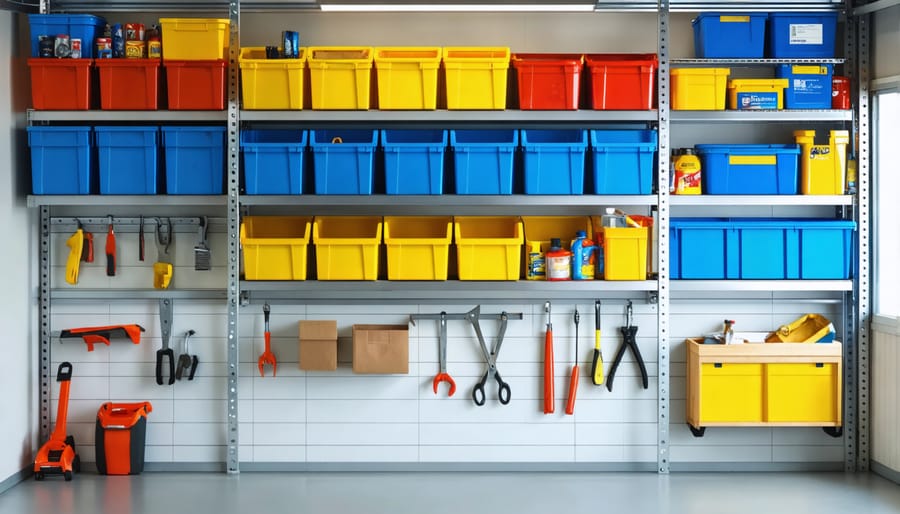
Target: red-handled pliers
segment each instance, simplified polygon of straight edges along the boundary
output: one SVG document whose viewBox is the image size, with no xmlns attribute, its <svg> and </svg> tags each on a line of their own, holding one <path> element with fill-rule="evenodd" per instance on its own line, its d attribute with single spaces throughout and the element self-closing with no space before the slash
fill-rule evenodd
<svg viewBox="0 0 900 514">
<path fill-rule="evenodd" d="M 448 396 L 453 396 L 456 390 L 456 385 L 454 380 L 447 372 L 447 325 L 446 312 L 441 312 L 441 316 L 439 321 L 440 327 L 439 352 L 440 370 L 438 374 L 434 377 L 433 384 L 434 393 L 437 394 L 439 385 L 442 381 L 450 385 Z"/>
</svg>

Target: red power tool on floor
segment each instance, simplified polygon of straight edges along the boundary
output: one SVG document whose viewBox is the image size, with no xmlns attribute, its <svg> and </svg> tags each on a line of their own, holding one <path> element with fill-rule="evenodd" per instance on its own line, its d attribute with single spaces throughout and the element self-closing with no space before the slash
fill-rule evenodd
<svg viewBox="0 0 900 514">
<path fill-rule="evenodd" d="M 35 459 L 33 468 L 35 480 L 43 480 L 47 474 L 62 474 L 67 482 L 73 478 L 73 472 L 80 472 L 80 457 L 76 454 L 74 437 L 66 435 L 67 427 L 67 415 L 70 383 L 72 374 L 72 365 L 68 362 L 64 362 L 59 365 L 57 377 L 57 381 L 61 383 L 58 406 L 58 410 L 55 428 L 48 441 L 40 448 Z"/>
</svg>

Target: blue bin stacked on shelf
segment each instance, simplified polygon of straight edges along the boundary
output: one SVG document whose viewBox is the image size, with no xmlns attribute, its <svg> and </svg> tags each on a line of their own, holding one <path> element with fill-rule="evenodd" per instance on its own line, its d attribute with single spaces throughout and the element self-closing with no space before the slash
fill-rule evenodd
<svg viewBox="0 0 900 514">
<path fill-rule="evenodd" d="M 694 146 L 701 161 L 703 193 L 713 195 L 797 195 L 799 190 L 799 161 L 800 149 L 799 145 L 785 145 L 702 144 Z"/>
<path fill-rule="evenodd" d="M 386 193 L 390 195 L 438 195 L 443 194 L 445 150 L 448 142 L 448 132 L 444 130 L 382 130 L 380 134 L 384 156 L 385 182 Z"/>
<path fill-rule="evenodd" d="M 167 193 L 177 195 L 213 195 L 224 194 L 224 157 L 225 127 L 207 126 L 165 126 L 161 128 L 162 142 L 165 154 Z"/>
<path fill-rule="evenodd" d="M 378 142 L 378 132 L 373 130 L 327 129 L 327 130 L 310 130 L 310 144 L 313 154 L 313 161 L 315 184 L 315 193 L 321 195 L 372 195 L 374 180 L 374 155 Z"/>
<path fill-rule="evenodd" d="M 98 150 L 99 188 L 100 194 L 128 195 L 149 195 L 157 193 L 158 127 L 96 126 L 94 130 L 96 145 Z"/>
<path fill-rule="evenodd" d="M 244 168 L 245 190 L 247 195 L 284 194 L 303 194 L 304 170 L 304 159 L 307 146 L 308 132 L 304 130 L 243 130 L 241 134 L 242 157 Z"/>
<path fill-rule="evenodd" d="M 657 130 L 590 130 L 592 153 L 595 194 L 614 195 L 651 195 L 656 160 L 654 156 L 657 149 Z"/>
<path fill-rule="evenodd" d="M 587 130 L 521 130 L 521 141 L 524 157 L 524 189 L 526 194 L 535 194 L 578 195 L 583 194 L 585 159 L 588 143 Z"/>
<path fill-rule="evenodd" d="M 699 14 L 693 21 L 695 53 L 697 58 L 720 58 L 731 59 L 767 57 L 785 59 L 827 59 L 835 57 L 835 40 L 837 20 L 837 12 L 729 13 L 712 12 Z"/>
<path fill-rule="evenodd" d="M 37 195 L 86 195 L 92 193 L 92 176 L 91 127 L 85 126 L 29 126 L 27 131 L 32 163 L 32 192 Z"/>
<path fill-rule="evenodd" d="M 808 219 L 690 218 L 673 218 L 670 223 L 671 258 L 670 264 L 671 279 L 708 279 L 712 280 L 733 279 L 849 279 L 851 272 L 853 236 L 857 224 L 853 221 Z"/>
<path fill-rule="evenodd" d="M 97 58 L 95 39 L 101 35 L 106 24 L 106 20 L 100 17 L 86 14 L 29 14 L 31 57 L 40 57 L 39 47 L 40 37 L 45 36 L 54 37 L 58 35 L 67 35 L 72 39 L 81 39 L 81 46 L 82 58 L 87 59 Z"/>
<path fill-rule="evenodd" d="M 456 194 L 493 195 L 512 195 L 513 181 L 514 155 L 519 143 L 519 130 L 450 130 L 450 140 L 454 160 Z"/>
</svg>

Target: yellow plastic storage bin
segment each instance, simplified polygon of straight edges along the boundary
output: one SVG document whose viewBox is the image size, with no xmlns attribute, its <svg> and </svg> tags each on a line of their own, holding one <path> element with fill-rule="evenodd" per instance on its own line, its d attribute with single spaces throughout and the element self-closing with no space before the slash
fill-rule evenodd
<svg viewBox="0 0 900 514">
<path fill-rule="evenodd" d="M 229 19 L 183 18 L 161 18 L 160 22 L 162 33 L 162 60 L 221 60 L 227 58 L 228 37 L 230 24 Z M 84 44 L 93 44 L 93 42 L 84 42 Z"/>
<path fill-rule="evenodd" d="M 377 75 L 379 109 L 388 110 L 436 110 L 438 71 L 441 59 L 441 47 L 385 47 L 375 49 L 374 61 Z"/>
<path fill-rule="evenodd" d="M 413 217 L 384 217 L 384 239 L 387 250 L 387 272 L 389 280 L 446 280 L 448 273 L 448 256 L 453 230 L 453 217 Z"/>
<path fill-rule="evenodd" d="M 370 79 L 373 62 L 373 48 L 367 47 L 308 47 L 307 52 L 307 60 L 310 71 L 310 89 L 312 100 L 312 108 L 318 110 L 368 110 L 370 105 Z"/>
<path fill-rule="evenodd" d="M 248 47 L 241 49 L 239 64 L 241 69 L 242 103 L 244 109 L 253 110 L 299 110 L 303 109 L 304 91 L 304 71 L 306 59 L 306 48 L 299 48 L 299 59 L 266 59 L 264 47 Z"/>
<path fill-rule="evenodd" d="M 284 216 L 245 216 L 241 224 L 240 235 L 244 265 L 244 276 L 246 280 L 307 280 L 307 254 L 312 217 Z"/>
<path fill-rule="evenodd" d="M 379 247 L 382 237 L 382 217 L 348 216 L 322 217 L 317 216 L 313 223 L 313 240 L 316 251 L 318 280 L 377 280 L 379 265 Z"/>
<path fill-rule="evenodd" d="M 631 227 L 623 228 L 615 228 L 607 227 L 603 228 L 604 276 L 605 280 L 646 280 L 647 274 L 648 239 L 650 227 L 635 228 Z"/>
<path fill-rule="evenodd" d="M 457 249 L 458 275 L 460 280 L 518 280 L 520 276 L 521 262 L 521 249 L 523 241 L 523 224 L 518 217 L 473 217 L 455 217 L 455 238 Z"/>
<path fill-rule="evenodd" d="M 507 86 L 507 76 L 510 59 L 510 49 L 502 47 L 445 47 L 443 51 L 443 62 L 446 78 L 446 94 L 447 108 L 451 110 L 475 109 L 484 110 L 502 110 L 506 108 Z"/>
<path fill-rule="evenodd" d="M 570 249 L 571 242 L 575 237 L 577 231 L 582 230 L 590 237 L 592 236 L 591 218 L 587 216 L 522 216 L 526 246 L 531 247 L 536 244 L 541 246 L 541 252 L 549 250 L 550 239 L 559 238 L 566 250 Z"/>
<path fill-rule="evenodd" d="M 782 110 L 784 106 L 784 91 L 789 85 L 789 79 L 732 79 L 727 82 L 727 89 L 728 109 L 737 110 L 749 110 L 772 109 Z"/>
<path fill-rule="evenodd" d="M 670 71 L 672 86 L 672 110 L 725 110 L 727 80 L 731 70 L 727 68 L 675 68 Z"/>
<path fill-rule="evenodd" d="M 846 146 L 849 142 L 849 132 L 845 130 L 830 130 L 829 144 L 825 145 L 819 145 L 815 144 L 816 131 L 812 130 L 800 130 L 794 132 L 795 141 L 801 148 L 800 160 L 801 182 L 801 193 L 811 195 L 839 195 L 844 194 L 845 188 L 846 166 Z"/>
<path fill-rule="evenodd" d="M 767 421 L 777 423 L 832 424 L 841 425 L 841 381 L 838 364 L 826 362 L 819 363 L 809 362 L 807 363 L 774 363 L 766 364 Z"/>
<path fill-rule="evenodd" d="M 807 314 L 794 321 L 789 324 L 781 326 L 777 331 L 771 333 L 766 339 L 767 343 L 791 342 L 796 343 L 814 343 L 818 342 L 830 334 L 830 338 L 824 340 L 829 342 L 833 338 L 835 330 L 834 326 L 828 319 L 821 315 L 817 314 Z"/>
</svg>

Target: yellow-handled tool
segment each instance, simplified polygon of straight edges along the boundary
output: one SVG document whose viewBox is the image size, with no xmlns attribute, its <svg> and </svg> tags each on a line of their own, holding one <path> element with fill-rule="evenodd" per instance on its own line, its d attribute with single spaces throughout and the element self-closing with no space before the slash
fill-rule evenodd
<svg viewBox="0 0 900 514">
<path fill-rule="evenodd" d="M 603 365 L 601 349 L 601 303 L 598 299 L 595 303 L 595 345 L 591 370 L 592 382 L 596 385 L 602 385 L 604 381 Z"/>
<path fill-rule="evenodd" d="M 70 249 L 66 264 L 66 274 L 65 278 L 67 283 L 74 285 L 78 282 L 80 268 L 80 264 L 84 247 L 84 231 L 80 223 L 75 232 L 67 239 L 66 244 Z"/>
<path fill-rule="evenodd" d="M 156 234 L 156 241 L 158 257 L 153 266 L 154 277 L 153 278 L 153 285 L 155 289 L 167 289 L 170 285 L 173 274 L 172 256 L 175 252 L 171 247 L 174 242 L 174 236 L 170 219 L 166 217 L 166 226 L 164 230 L 162 220 L 157 219 Z"/>
</svg>

